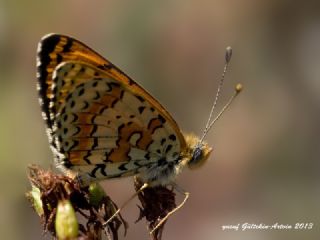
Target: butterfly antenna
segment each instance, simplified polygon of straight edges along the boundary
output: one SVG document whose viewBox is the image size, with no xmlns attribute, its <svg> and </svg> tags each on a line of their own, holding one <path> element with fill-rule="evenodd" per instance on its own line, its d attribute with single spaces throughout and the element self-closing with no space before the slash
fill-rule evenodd
<svg viewBox="0 0 320 240">
<path fill-rule="evenodd" d="M 230 98 L 226 104 L 224 106 L 217 116 L 214 118 L 208 127 L 206 133 L 209 131 L 214 124 L 221 116 L 229 107 L 238 94 L 242 91 L 242 84 L 238 83 L 239 84 L 236 84 L 235 88 L 235 92 Z M 205 137 L 203 135 L 203 138 L 201 140 Z"/>
<path fill-rule="evenodd" d="M 206 135 L 210 128 L 210 123 L 213 116 L 213 113 L 217 103 L 220 93 L 222 87 L 224 82 L 225 76 L 226 73 L 232 56 L 232 49 L 229 45 L 226 49 L 225 58 L 225 64 L 224 68 L 218 87 L 215 97 L 214 102 L 211 109 L 208 120 L 207 121 L 206 126 L 204 130 L 203 134 L 200 140 L 200 144 L 201 143 Z"/>
</svg>

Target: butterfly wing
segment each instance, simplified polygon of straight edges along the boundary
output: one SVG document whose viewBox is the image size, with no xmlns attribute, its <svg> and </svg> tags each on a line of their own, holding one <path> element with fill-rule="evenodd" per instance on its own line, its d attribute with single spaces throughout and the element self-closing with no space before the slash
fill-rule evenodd
<svg viewBox="0 0 320 240">
<path fill-rule="evenodd" d="M 47 131 L 51 147 L 54 153 L 57 165 L 65 169 L 70 169 L 81 174 L 86 173 L 95 178 L 108 178 L 134 174 L 164 158 L 168 161 L 174 161 L 185 147 L 185 141 L 176 123 L 167 111 L 147 92 L 111 63 L 82 43 L 72 38 L 56 34 L 51 34 L 44 37 L 38 46 L 38 88 L 43 115 L 47 125 Z"/>
</svg>

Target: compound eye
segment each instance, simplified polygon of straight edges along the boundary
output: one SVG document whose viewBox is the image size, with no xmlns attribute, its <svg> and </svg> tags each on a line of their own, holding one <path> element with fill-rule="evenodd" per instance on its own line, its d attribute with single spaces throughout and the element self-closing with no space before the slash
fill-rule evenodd
<svg viewBox="0 0 320 240">
<path fill-rule="evenodd" d="M 196 147 L 193 154 L 191 161 L 192 162 L 196 163 L 197 161 L 198 163 L 199 159 L 201 159 L 203 155 L 203 152 L 201 148 L 200 147 Z"/>
</svg>

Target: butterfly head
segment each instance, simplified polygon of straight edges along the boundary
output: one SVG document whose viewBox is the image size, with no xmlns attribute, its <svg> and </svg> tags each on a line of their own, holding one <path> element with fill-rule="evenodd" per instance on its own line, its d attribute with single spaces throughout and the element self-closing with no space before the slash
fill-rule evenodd
<svg viewBox="0 0 320 240">
<path fill-rule="evenodd" d="M 187 145 L 188 158 L 187 165 L 190 169 L 195 169 L 201 167 L 206 161 L 209 157 L 211 152 L 212 152 L 212 148 L 205 142 L 201 142 L 198 137 L 197 137 L 193 135 L 186 135 L 185 137 Z"/>
</svg>

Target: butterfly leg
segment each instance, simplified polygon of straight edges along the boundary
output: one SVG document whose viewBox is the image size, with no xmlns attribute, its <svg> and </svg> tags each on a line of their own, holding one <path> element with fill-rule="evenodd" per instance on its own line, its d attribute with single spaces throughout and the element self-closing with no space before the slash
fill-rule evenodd
<svg viewBox="0 0 320 240">
<path fill-rule="evenodd" d="M 135 194 L 134 194 L 118 208 L 118 209 L 104 224 L 103 222 L 103 227 L 104 227 L 116 217 L 125 206 L 141 192 L 150 185 L 146 183 L 144 183 L 138 191 L 137 190 Z"/>
<path fill-rule="evenodd" d="M 176 207 L 172 210 L 163 218 L 160 221 L 150 232 L 150 234 L 153 234 L 155 230 L 157 230 L 170 216 L 181 208 L 185 203 L 189 197 L 190 193 L 188 192 L 187 192 L 175 183 L 173 182 L 169 185 L 172 185 L 175 190 L 180 193 L 184 195 L 185 196 L 182 202 Z"/>
</svg>

